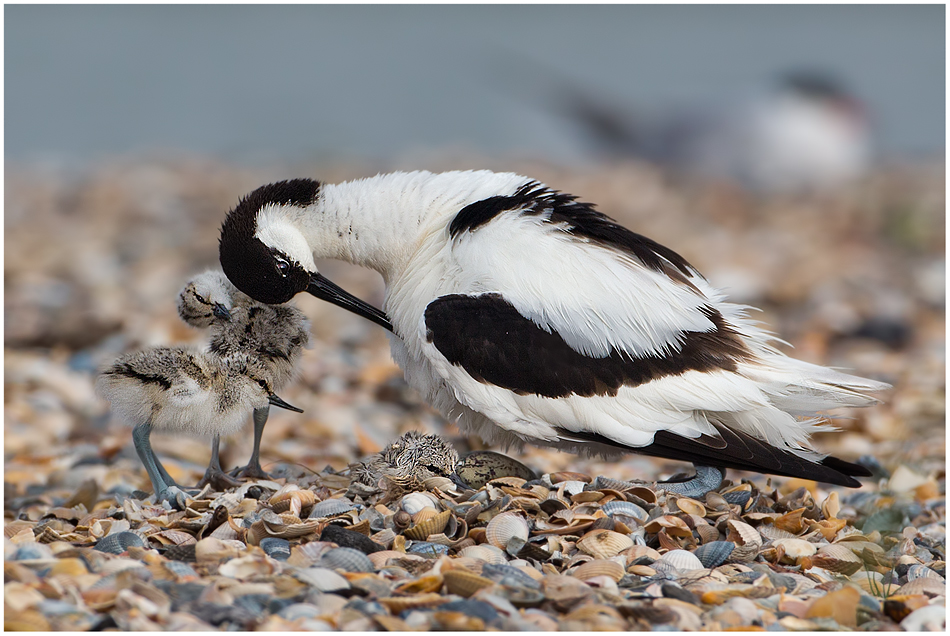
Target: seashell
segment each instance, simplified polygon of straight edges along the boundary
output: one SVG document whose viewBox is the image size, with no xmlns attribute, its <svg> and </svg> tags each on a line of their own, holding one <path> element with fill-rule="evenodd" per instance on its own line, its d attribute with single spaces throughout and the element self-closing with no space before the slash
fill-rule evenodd
<svg viewBox="0 0 950 636">
<path fill-rule="evenodd" d="M 483 577 L 464 569 L 456 569 L 447 571 L 442 574 L 446 588 L 449 593 L 458 595 L 467 598 L 471 596 L 476 592 L 481 589 L 495 585 L 495 582 L 490 579 Z"/>
<path fill-rule="evenodd" d="M 827 519 L 836 519 L 841 509 L 841 505 L 839 499 L 837 491 L 832 491 L 821 505 L 821 511 L 823 516 Z"/>
<path fill-rule="evenodd" d="M 726 522 L 729 529 L 727 535 L 727 539 L 733 542 L 738 546 L 751 546 L 758 548 L 762 546 L 762 536 L 751 526 L 743 522 L 736 520 L 730 520 Z"/>
<path fill-rule="evenodd" d="M 624 574 L 624 567 L 618 563 L 614 561 L 602 559 L 595 559 L 582 564 L 573 570 L 571 575 L 578 579 L 586 581 L 597 576 L 606 576 L 618 583 Z"/>
<path fill-rule="evenodd" d="M 633 540 L 627 536 L 613 531 L 605 530 L 597 530 L 586 533 L 576 544 L 576 547 L 584 552 L 593 556 L 598 559 L 606 559 L 615 556 L 624 550 L 633 546 Z"/>
<path fill-rule="evenodd" d="M 817 553 L 817 548 L 815 544 L 802 539 L 793 538 L 787 539 L 777 539 L 773 541 L 773 546 L 782 548 L 786 557 L 795 561 L 804 557 L 809 557 Z"/>
<path fill-rule="evenodd" d="M 508 560 L 505 552 L 498 548 L 490 544 L 485 544 L 466 547 L 458 551 L 459 556 L 475 559 L 486 563 L 497 564 L 506 564 Z"/>
<path fill-rule="evenodd" d="M 329 518 L 341 515 L 353 510 L 355 506 L 351 500 L 345 498 L 335 498 L 323 500 L 314 504 L 308 519 L 322 519 Z"/>
<path fill-rule="evenodd" d="M 550 473 L 549 477 L 552 484 L 557 484 L 569 481 L 580 481 L 586 483 L 591 483 L 592 479 L 589 475 L 581 473 L 560 471 L 560 472 Z"/>
<path fill-rule="evenodd" d="M 406 611 L 417 609 L 423 609 L 437 606 L 448 602 L 451 600 L 437 593 L 424 593 L 411 596 L 391 597 L 378 598 L 378 602 L 386 608 L 394 615 L 398 615 Z"/>
<path fill-rule="evenodd" d="M 274 537 L 268 537 L 260 540 L 259 547 L 269 556 L 280 561 L 285 561 L 290 557 L 291 551 L 289 542 L 285 539 Z"/>
<path fill-rule="evenodd" d="M 296 570 L 292 575 L 302 582 L 322 592 L 335 592 L 343 590 L 347 590 L 351 587 L 348 581 L 335 571 L 322 567 L 310 567 Z"/>
<path fill-rule="evenodd" d="M 661 564 L 673 568 L 678 571 L 688 571 L 705 569 L 703 564 L 696 555 L 686 550 L 671 550 L 660 557 L 654 564 L 655 567 Z"/>
<path fill-rule="evenodd" d="M 44 544 L 33 541 L 19 544 L 10 560 L 25 561 L 40 559 L 52 559 L 54 556 L 52 549 Z"/>
<path fill-rule="evenodd" d="M 268 576 L 274 574 L 277 569 L 276 562 L 266 557 L 263 557 L 259 555 L 253 555 L 235 558 L 228 561 L 219 566 L 218 573 L 222 576 L 242 580 L 248 579 L 262 575 Z"/>
<path fill-rule="evenodd" d="M 160 564 L 160 572 L 156 577 L 160 579 L 184 582 L 197 580 L 199 577 L 198 573 L 187 563 L 180 561 L 169 560 Z M 150 568 L 154 574 L 157 570 Z"/>
<path fill-rule="evenodd" d="M 550 515 L 551 515 L 561 510 L 569 509 L 570 504 L 559 497 L 556 492 L 551 492 L 548 496 L 539 503 L 540 509 Z"/>
<path fill-rule="evenodd" d="M 830 571 L 844 574 L 849 576 L 855 573 L 863 567 L 863 561 L 848 548 L 837 544 L 829 544 L 820 547 L 817 552 L 811 559 L 811 563 L 815 566 L 823 568 Z"/>
<path fill-rule="evenodd" d="M 587 503 L 599 501 L 605 497 L 604 493 L 599 491 L 582 491 L 572 496 L 572 503 Z"/>
<path fill-rule="evenodd" d="M 656 534 L 663 530 L 670 536 L 687 538 L 692 536 L 692 531 L 683 519 L 673 515 L 663 515 L 651 520 L 644 525 L 646 532 L 652 534 Z"/>
<path fill-rule="evenodd" d="M 173 545 L 168 547 L 163 554 L 164 557 L 171 560 L 175 560 L 187 562 L 196 562 L 196 543 L 180 545 Z"/>
<path fill-rule="evenodd" d="M 926 595 L 931 597 L 942 596 L 946 596 L 946 584 L 944 580 L 924 576 L 908 581 L 895 592 L 899 595 Z"/>
<path fill-rule="evenodd" d="M 381 569 L 386 566 L 388 561 L 393 558 L 403 558 L 409 556 L 405 553 L 392 550 L 385 550 L 367 555 L 377 570 Z M 423 560 L 421 556 L 411 555 L 415 559 Z"/>
<path fill-rule="evenodd" d="M 584 491 L 586 484 L 585 482 L 578 480 L 570 480 L 562 482 L 558 485 L 558 492 L 562 492 L 572 497 Z"/>
<path fill-rule="evenodd" d="M 375 567 L 373 563 L 366 554 L 353 548 L 345 547 L 340 547 L 329 550 L 323 554 L 318 564 L 321 567 L 332 569 L 341 569 L 347 572 L 375 572 Z"/>
<path fill-rule="evenodd" d="M 236 557 L 240 551 L 232 544 L 214 537 L 207 537 L 195 543 L 195 558 L 198 563 L 215 563 Z"/>
<path fill-rule="evenodd" d="M 694 553 L 704 567 L 708 569 L 713 569 L 724 563 L 732 554 L 736 547 L 735 543 L 728 541 L 713 541 L 699 546 Z"/>
<path fill-rule="evenodd" d="M 440 513 L 433 507 L 431 508 L 427 507 L 414 514 L 411 515 L 411 519 L 413 524 L 417 524 L 421 523 L 438 515 Z"/>
<path fill-rule="evenodd" d="M 728 504 L 740 506 L 741 509 L 745 509 L 746 505 L 751 499 L 752 493 L 748 484 L 744 484 L 737 488 L 721 493 L 722 497 Z"/>
<path fill-rule="evenodd" d="M 642 521 L 646 521 L 649 517 L 648 513 L 639 506 L 631 502 L 618 500 L 614 500 L 606 503 L 601 506 L 601 510 L 610 517 L 620 516 L 633 518 Z"/>
<path fill-rule="evenodd" d="M 436 505 L 432 498 L 421 492 L 415 492 L 405 495 L 400 502 L 400 508 L 409 514 L 414 515 L 426 508 L 436 510 Z"/>
<path fill-rule="evenodd" d="M 444 545 L 423 541 L 413 541 L 407 550 L 407 553 L 436 558 L 443 555 L 447 555 L 449 551 L 449 547 Z"/>
<path fill-rule="evenodd" d="M 437 514 L 434 509 L 427 508 L 416 514 L 423 514 L 431 511 L 432 515 L 426 515 L 418 520 L 415 525 L 405 530 L 403 534 L 409 539 L 418 540 L 426 540 L 430 535 L 442 533 L 452 515 L 451 511 L 447 510 Z"/>
<path fill-rule="evenodd" d="M 427 575 L 420 578 L 402 584 L 393 589 L 393 593 L 397 595 L 404 595 L 426 593 L 437 592 L 442 586 L 443 582 L 443 578 L 441 574 L 436 574 L 432 575 Z"/>
<path fill-rule="evenodd" d="M 128 531 L 109 535 L 100 540 L 95 544 L 94 549 L 103 552 L 114 554 L 121 554 L 126 551 L 130 547 L 145 547 L 145 541 L 137 534 Z"/>
<path fill-rule="evenodd" d="M 525 541 L 529 538 L 530 533 L 528 524 L 525 518 L 518 512 L 510 511 L 512 512 L 504 512 L 493 517 L 485 529 L 486 535 L 486 540 L 492 545 L 501 549 L 505 549 L 510 541 L 515 538 L 519 538 Z"/>
<path fill-rule="evenodd" d="M 804 506 L 777 518 L 772 522 L 775 528 L 789 532 L 793 535 L 800 535 L 804 529 L 804 525 L 802 517 L 805 510 Z"/>
<path fill-rule="evenodd" d="M 779 539 L 788 539 L 797 538 L 797 535 L 785 530 L 769 524 L 763 524 L 757 528 L 757 529 L 761 536 L 773 541 Z"/>
<path fill-rule="evenodd" d="M 705 517 L 706 513 L 706 509 L 703 504 L 696 500 L 684 497 L 676 498 L 676 506 L 683 512 L 700 517 Z"/>
<path fill-rule="evenodd" d="M 697 524 L 695 531 L 700 538 L 700 542 L 704 544 L 713 542 L 719 540 L 720 534 L 718 530 L 715 526 L 703 524 Z"/>
<path fill-rule="evenodd" d="M 370 538 L 373 542 L 388 548 L 392 547 L 396 534 L 393 529 L 387 528 L 370 536 Z"/>
<path fill-rule="evenodd" d="M 907 580 L 910 581 L 919 578 L 932 578 L 940 581 L 944 581 L 943 577 L 932 569 L 921 564 L 914 564 L 909 567 L 907 573 Z"/>
</svg>

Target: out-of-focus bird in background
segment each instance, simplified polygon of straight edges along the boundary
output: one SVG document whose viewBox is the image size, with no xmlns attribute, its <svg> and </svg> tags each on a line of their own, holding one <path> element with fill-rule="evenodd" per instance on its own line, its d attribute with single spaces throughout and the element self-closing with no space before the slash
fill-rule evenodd
<svg viewBox="0 0 950 636">
<path fill-rule="evenodd" d="M 770 84 L 721 106 L 694 105 L 652 115 L 626 104 L 608 92 L 595 90 L 560 73 L 542 71 L 533 73 L 534 81 L 523 83 L 518 91 L 523 97 L 572 122 L 582 132 L 592 151 L 607 158 L 633 157 L 647 160 L 681 173 L 714 179 L 733 179 L 750 189 L 761 192 L 794 192 L 824 190 L 845 184 L 863 176 L 871 166 L 872 151 L 870 119 L 862 102 L 831 74 L 820 70 L 798 70 L 779 76 Z"/>
</svg>

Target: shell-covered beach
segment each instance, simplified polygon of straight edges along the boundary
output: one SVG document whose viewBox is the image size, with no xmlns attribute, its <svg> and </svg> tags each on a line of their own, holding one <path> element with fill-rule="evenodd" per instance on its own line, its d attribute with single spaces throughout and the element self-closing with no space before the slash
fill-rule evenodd
<svg viewBox="0 0 950 636">
<path fill-rule="evenodd" d="M 790 355 L 892 384 L 875 408 L 836 411 L 838 432 L 815 436 L 817 449 L 873 468 L 860 490 L 730 470 L 722 486 L 698 500 L 668 492 L 654 482 L 692 468 L 684 464 L 632 455 L 613 462 L 532 448 L 508 453 L 519 467 L 461 487 L 438 477 L 423 481 L 416 492 L 354 490 L 347 468 L 410 430 L 442 434 L 461 453 L 490 450 L 443 419 L 408 388 L 393 360 L 382 328 L 303 294 L 294 301 L 312 321 L 312 347 L 304 352 L 298 380 L 280 395 L 305 413 L 271 412 L 260 455 L 273 480 L 254 480 L 224 492 L 204 488 L 179 512 L 153 504 L 149 480 L 133 449 L 130 431 L 92 391 L 96 372 L 125 352 L 154 345 L 202 344 L 206 336 L 179 321 L 174 298 L 189 276 L 217 265 L 218 227 L 240 196 L 265 183 L 303 175 L 331 182 L 421 166 L 409 161 L 385 166 L 315 164 L 254 168 L 193 156 L 111 160 L 77 173 L 47 167 L 7 165 L 5 212 L 4 597 L 6 630 L 646 630 L 943 630 L 945 625 L 945 183 L 942 163 L 883 167 L 860 182 L 829 193 L 757 196 L 725 183 L 688 182 L 634 161 L 573 170 L 537 162 L 476 158 L 430 161 L 428 170 L 479 168 L 516 171 L 576 195 L 622 223 L 680 253 L 734 300 L 761 308 L 760 321 L 795 349 L 782 346 Z M 152 443 L 172 478 L 189 486 L 201 479 L 211 441 L 154 434 Z M 330 261 L 318 264 L 327 278 L 378 307 L 382 302 L 383 284 L 376 273 Z M 226 469 L 246 461 L 252 445 L 249 424 L 244 435 L 224 441 L 222 461 Z"/>
</svg>

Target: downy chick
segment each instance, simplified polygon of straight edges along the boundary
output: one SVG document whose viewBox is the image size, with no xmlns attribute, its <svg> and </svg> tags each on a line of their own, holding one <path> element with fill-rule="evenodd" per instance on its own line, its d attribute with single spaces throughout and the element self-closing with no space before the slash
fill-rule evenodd
<svg viewBox="0 0 950 636">
<path fill-rule="evenodd" d="M 149 440 L 152 428 L 190 434 L 229 434 L 240 430 L 249 411 L 264 408 L 271 404 L 301 412 L 275 395 L 266 376 L 259 373 L 250 356 L 237 354 L 224 358 L 187 347 L 155 347 L 123 355 L 96 379 L 96 392 L 110 402 L 113 410 L 134 426 L 133 443 L 155 490 L 156 502 L 167 501 L 175 508 L 185 509 L 185 493 L 170 477 L 155 455 Z"/>
<path fill-rule="evenodd" d="M 436 476 L 449 478 L 458 483 L 455 472 L 459 459 L 458 453 L 447 440 L 438 435 L 409 431 L 389 444 L 380 452 L 368 457 L 364 460 L 350 465 L 351 484 L 358 484 L 369 488 L 354 487 L 355 494 L 370 494 L 380 490 L 380 485 L 391 497 L 405 491 L 417 490 L 427 478 Z"/>
<path fill-rule="evenodd" d="M 210 270 L 198 275 L 188 282 L 179 295 L 177 304 L 180 317 L 188 324 L 200 328 L 211 327 L 209 354 L 223 358 L 247 356 L 250 366 L 256 374 L 267 378 L 273 391 L 279 391 L 293 379 L 303 348 L 309 344 L 310 322 L 297 308 L 285 305 L 274 306 L 256 302 L 236 289 L 220 270 Z M 259 458 L 261 437 L 269 414 L 269 404 L 254 410 L 254 446 L 251 458 L 247 465 L 237 470 L 236 477 L 271 478 L 261 467 Z M 201 483 L 211 483 L 217 487 L 228 487 L 238 484 L 221 470 L 218 457 L 219 437 L 214 437 L 211 462 Z"/>
</svg>

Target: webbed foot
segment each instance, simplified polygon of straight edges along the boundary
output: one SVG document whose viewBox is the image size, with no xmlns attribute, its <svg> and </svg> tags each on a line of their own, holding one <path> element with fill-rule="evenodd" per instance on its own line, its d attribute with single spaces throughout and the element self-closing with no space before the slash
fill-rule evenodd
<svg viewBox="0 0 950 636">
<path fill-rule="evenodd" d="M 699 498 L 705 496 L 709 492 L 717 489 L 721 484 L 725 476 L 725 469 L 717 467 L 694 465 L 696 475 L 683 479 L 673 479 L 665 481 L 658 481 L 657 485 L 667 491 L 692 498 Z"/>
<path fill-rule="evenodd" d="M 272 476 L 261 468 L 260 464 L 251 462 L 245 466 L 232 470 L 230 474 L 235 477 L 246 479 L 254 479 L 273 480 Z"/>
<path fill-rule="evenodd" d="M 174 509 L 183 511 L 186 507 L 187 493 L 176 486 L 169 486 L 162 490 L 158 491 L 155 496 L 156 503 L 167 502 Z"/>
<path fill-rule="evenodd" d="M 232 488 L 238 487 L 242 485 L 241 481 L 237 479 L 217 468 L 209 467 L 202 478 L 197 484 L 197 488 L 202 488 L 206 485 L 209 485 L 217 491 L 222 492 Z"/>
</svg>

